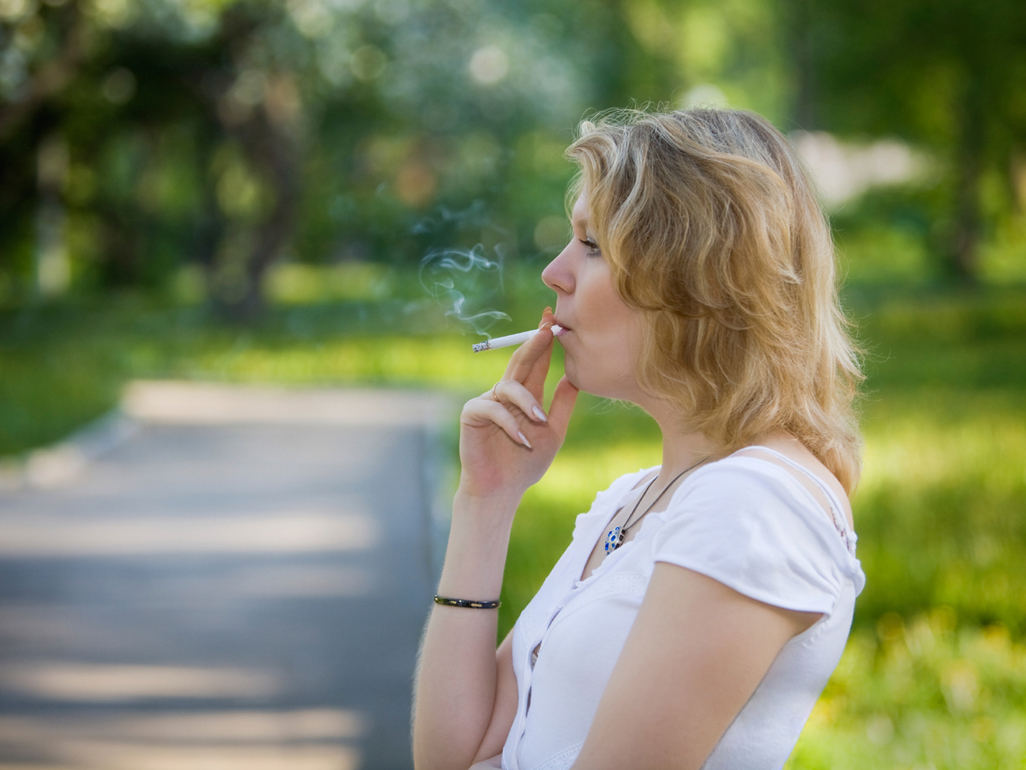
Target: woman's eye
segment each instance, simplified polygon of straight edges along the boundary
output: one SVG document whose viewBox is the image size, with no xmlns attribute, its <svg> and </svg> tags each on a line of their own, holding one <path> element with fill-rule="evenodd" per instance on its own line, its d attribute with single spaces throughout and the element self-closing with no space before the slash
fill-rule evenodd
<svg viewBox="0 0 1026 770">
<path fill-rule="evenodd" d="M 580 239 L 583 244 L 588 248 L 588 256 L 601 256 L 601 251 L 598 245 L 593 240 L 589 239 Z"/>
</svg>

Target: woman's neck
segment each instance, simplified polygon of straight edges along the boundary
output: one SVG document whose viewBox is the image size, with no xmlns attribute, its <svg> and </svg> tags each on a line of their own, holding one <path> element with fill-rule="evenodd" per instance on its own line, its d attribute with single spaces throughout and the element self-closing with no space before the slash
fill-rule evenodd
<svg viewBox="0 0 1026 770">
<path fill-rule="evenodd" d="M 667 484 L 676 475 L 707 459 L 720 459 L 728 453 L 725 447 L 702 432 L 687 425 L 678 413 L 671 413 L 668 409 L 661 413 L 647 409 L 661 429 L 663 442 L 662 465 L 656 481 L 656 486 Z M 795 439 L 781 429 L 764 435 L 752 443 L 770 444 L 782 449 L 789 446 L 807 452 L 808 450 Z"/>
<path fill-rule="evenodd" d="M 660 427 L 663 439 L 662 466 L 655 485 L 661 487 L 669 483 L 674 477 L 701 462 L 722 453 L 722 447 L 701 432 L 687 425 L 681 418 L 679 414 L 669 409 L 646 409 Z"/>
<path fill-rule="evenodd" d="M 670 483 L 671 479 L 702 462 L 715 456 L 720 452 L 720 448 L 703 434 L 699 432 L 676 435 L 669 435 L 664 432 L 663 437 L 663 450 L 662 465 L 656 482 L 656 486 L 663 486 Z"/>
</svg>

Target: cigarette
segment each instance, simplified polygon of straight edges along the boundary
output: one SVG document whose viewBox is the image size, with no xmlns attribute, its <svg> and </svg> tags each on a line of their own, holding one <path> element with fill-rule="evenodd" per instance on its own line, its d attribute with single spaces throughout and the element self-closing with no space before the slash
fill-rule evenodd
<svg viewBox="0 0 1026 770">
<path fill-rule="evenodd" d="M 534 329 L 528 331 L 487 340 L 473 345 L 473 352 L 480 352 L 502 348 L 521 344 L 527 341 L 537 333 L 540 329 Z M 551 330 L 556 337 L 563 331 L 561 327 L 557 325 L 552 325 Z"/>
</svg>

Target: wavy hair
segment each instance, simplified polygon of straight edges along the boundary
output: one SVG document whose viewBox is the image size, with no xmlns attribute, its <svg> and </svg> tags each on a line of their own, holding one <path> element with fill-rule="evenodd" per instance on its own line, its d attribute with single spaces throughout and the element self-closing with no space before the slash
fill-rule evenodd
<svg viewBox="0 0 1026 770">
<path fill-rule="evenodd" d="M 730 450 L 738 449 L 775 430 L 783 429 L 803 443 L 851 493 L 860 476 L 862 444 L 854 406 L 862 376 L 858 354 L 838 299 L 831 231 L 796 153 L 779 131 L 758 115 L 741 110 L 697 109 L 660 114 L 634 110 L 607 112 L 581 124 L 578 137 L 566 153 L 580 167 L 568 200 L 586 190 L 590 207 L 589 217 L 622 299 L 648 317 L 636 376 L 644 390 L 675 403 L 686 422 Z"/>
</svg>

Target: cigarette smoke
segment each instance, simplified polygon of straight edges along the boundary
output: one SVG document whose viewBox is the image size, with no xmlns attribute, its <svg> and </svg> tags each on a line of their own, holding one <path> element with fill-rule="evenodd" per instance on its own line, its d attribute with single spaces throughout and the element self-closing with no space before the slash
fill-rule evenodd
<svg viewBox="0 0 1026 770">
<path fill-rule="evenodd" d="M 484 246 L 480 242 L 469 250 L 450 247 L 430 249 L 420 263 L 420 282 L 426 293 L 445 307 L 445 317 L 463 330 L 486 336 L 488 331 L 497 321 L 510 320 L 508 315 L 491 307 L 504 295 L 503 276 L 504 249 L 502 243 L 509 238 L 509 233 L 492 219 L 485 199 L 476 199 L 465 209 L 460 210 L 441 205 L 430 215 L 420 220 L 412 229 L 413 234 L 441 243 L 468 243 L 464 236 L 473 232 L 478 238 L 487 232 L 499 243 L 492 250 L 495 259 L 485 256 Z"/>
<path fill-rule="evenodd" d="M 422 260 L 419 273 L 420 283 L 428 294 L 446 307 L 445 316 L 464 328 L 468 328 L 482 336 L 487 336 L 487 331 L 499 320 L 511 320 L 508 315 L 500 311 L 487 308 L 473 309 L 467 299 L 468 295 L 475 298 L 474 303 L 482 303 L 503 293 L 502 270 L 503 251 L 499 245 L 495 247 L 496 260 L 484 257 L 482 245 L 478 244 L 472 250 L 444 249 L 431 250 Z"/>
<path fill-rule="evenodd" d="M 496 226 L 489 215 L 486 202 L 481 199 L 476 199 L 467 208 L 460 210 L 455 210 L 440 204 L 435 210 L 434 214 L 424 217 L 413 226 L 411 231 L 415 234 L 422 235 L 427 234 L 436 235 L 456 229 L 489 229 L 503 235 L 507 233 L 501 228 Z"/>
</svg>

